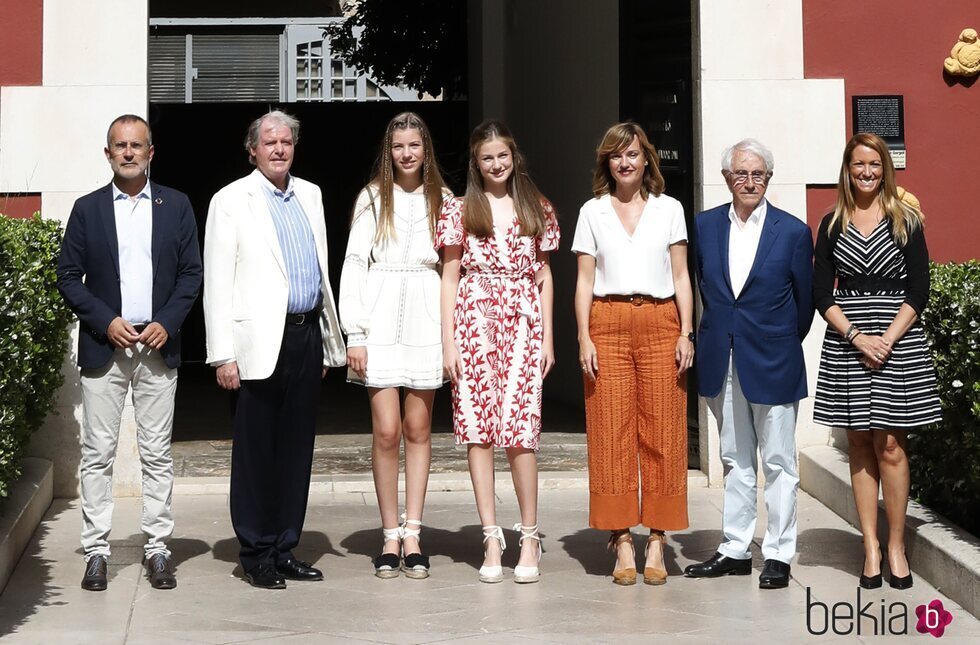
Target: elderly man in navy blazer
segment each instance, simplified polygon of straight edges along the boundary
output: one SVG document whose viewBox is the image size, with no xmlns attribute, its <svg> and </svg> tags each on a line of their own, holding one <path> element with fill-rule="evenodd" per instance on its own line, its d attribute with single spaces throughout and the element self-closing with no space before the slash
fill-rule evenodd
<svg viewBox="0 0 980 645">
<path fill-rule="evenodd" d="M 723 515 L 724 539 L 713 558 L 685 569 L 686 576 L 748 575 L 752 570 L 750 548 L 756 524 L 757 451 L 761 454 L 768 522 L 762 546 L 764 565 L 759 581 L 761 588 L 780 588 L 788 586 L 791 561 L 797 549 L 796 495 L 799 482 L 794 435 L 799 400 L 807 395 L 806 374 L 801 343 L 810 328 L 814 312 L 811 293 L 813 244 L 809 227 L 794 216 L 771 205 L 764 196 L 773 171 L 773 155 L 759 142 L 748 138 L 729 148 L 723 156 L 722 171 L 733 197 L 732 202 L 701 213 L 695 219 L 696 256 L 703 311 L 698 334 L 697 371 L 700 391 L 719 423 L 721 456 L 726 475 Z"/>
<path fill-rule="evenodd" d="M 154 151 L 148 122 L 136 115 L 122 115 L 109 126 L 105 154 L 114 175 L 111 183 L 77 200 L 68 219 L 57 271 L 57 284 L 62 295 L 80 321 L 78 358 L 84 414 L 81 436 L 80 493 L 83 521 L 82 540 L 87 565 L 81 587 L 93 591 L 105 591 L 112 511 L 112 473 L 123 407 L 128 391 L 132 387 L 143 483 L 143 514 L 141 527 L 147 538 L 144 550 L 148 578 L 154 588 L 169 589 L 177 586 L 173 563 L 165 542 L 174 531 L 170 505 L 173 482 L 173 470 L 170 446 L 177 372 L 180 361 L 180 328 L 198 294 L 203 276 L 195 217 L 186 194 L 148 181 L 148 170 Z"/>
</svg>

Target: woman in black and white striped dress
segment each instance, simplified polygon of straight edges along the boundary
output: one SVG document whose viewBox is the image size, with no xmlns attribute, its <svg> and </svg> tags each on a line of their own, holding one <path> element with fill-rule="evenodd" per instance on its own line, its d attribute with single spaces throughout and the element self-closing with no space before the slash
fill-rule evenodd
<svg viewBox="0 0 980 645">
<path fill-rule="evenodd" d="M 908 430 L 942 420 L 934 367 L 925 335 L 918 320 L 929 296 L 929 266 L 921 212 L 899 199 L 893 166 L 885 143 L 875 135 L 863 133 L 854 136 L 845 147 L 835 210 L 824 218 L 819 228 L 815 248 L 814 301 L 828 323 L 820 361 L 814 412 L 815 422 L 847 429 L 852 486 L 864 540 L 865 562 L 859 584 L 866 588 L 881 587 L 881 555 L 877 538 L 878 492 L 880 481 L 889 527 L 887 553 L 892 587 L 906 589 L 913 583 L 905 553 L 904 532 L 910 477 L 906 451 Z"/>
</svg>

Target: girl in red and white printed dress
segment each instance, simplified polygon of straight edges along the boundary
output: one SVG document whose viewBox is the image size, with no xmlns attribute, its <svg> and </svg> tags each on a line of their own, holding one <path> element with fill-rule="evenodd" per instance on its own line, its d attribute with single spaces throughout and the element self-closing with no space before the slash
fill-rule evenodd
<svg viewBox="0 0 980 645">
<path fill-rule="evenodd" d="M 457 444 L 467 444 L 469 468 L 484 535 L 485 559 L 479 575 L 482 582 L 499 582 L 504 578 L 500 559 L 506 543 L 495 514 L 493 449 L 505 448 L 521 512 L 521 522 L 513 528 L 520 531 L 521 554 L 513 577 L 518 584 L 538 581 L 541 549 L 537 526 L 537 471 L 536 454 L 541 425 L 542 381 L 554 364 L 552 312 L 553 286 L 548 254 L 559 246 L 559 230 L 553 209 L 528 176 L 524 159 L 506 125 L 490 120 L 475 128 L 470 140 L 470 158 L 465 199 L 445 202 L 437 227 L 436 242 L 443 252 L 442 299 L 441 306 L 444 365 L 453 384 L 454 431 Z"/>
</svg>

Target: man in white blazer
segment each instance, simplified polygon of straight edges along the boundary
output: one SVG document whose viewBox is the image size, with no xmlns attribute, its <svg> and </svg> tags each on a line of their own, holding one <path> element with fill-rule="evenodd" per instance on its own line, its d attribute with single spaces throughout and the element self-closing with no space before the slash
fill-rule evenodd
<svg viewBox="0 0 980 645">
<path fill-rule="evenodd" d="M 204 308 L 207 333 L 207 362 L 215 367 L 218 386 L 235 392 L 230 502 L 232 522 L 241 547 L 240 558 L 248 583 L 260 588 L 285 588 L 285 580 L 322 580 L 322 572 L 292 556 L 304 523 L 311 471 L 319 384 L 328 367 L 344 365 L 346 353 L 328 276 L 326 232 L 321 192 L 318 187 L 289 173 L 299 132 L 299 122 L 288 114 L 273 110 L 250 124 L 245 146 L 256 171 L 222 188 L 211 200 L 205 231 L 204 260 Z"/>
</svg>

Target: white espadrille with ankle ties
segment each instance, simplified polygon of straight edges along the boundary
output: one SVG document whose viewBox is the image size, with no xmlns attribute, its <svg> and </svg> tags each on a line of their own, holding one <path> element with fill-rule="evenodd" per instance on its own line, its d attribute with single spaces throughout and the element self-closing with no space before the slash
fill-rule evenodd
<svg viewBox="0 0 980 645">
<path fill-rule="evenodd" d="M 479 578 L 481 582 L 488 583 L 498 583 L 503 581 L 503 569 L 502 565 L 490 566 L 483 565 L 479 571 Z M 506 544 L 502 529 L 497 525 L 491 525 L 482 527 L 484 546 L 490 539 L 495 539 L 500 543 L 501 555 L 506 548 Z"/>
<path fill-rule="evenodd" d="M 537 583 L 540 579 L 540 574 L 539 565 L 533 566 L 516 566 L 514 570 L 514 581 L 520 584 Z M 521 547 L 526 540 L 533 540 L 537 541 L 538 550 L 537 559 L 539 564 L 542 553 L 541 540 L 538 531 L 538 525 L 526 526 L 518 523 L 513 526 L 514 531 L 520 530 L 521 535 L 518 542 Z"/>
</svg>

